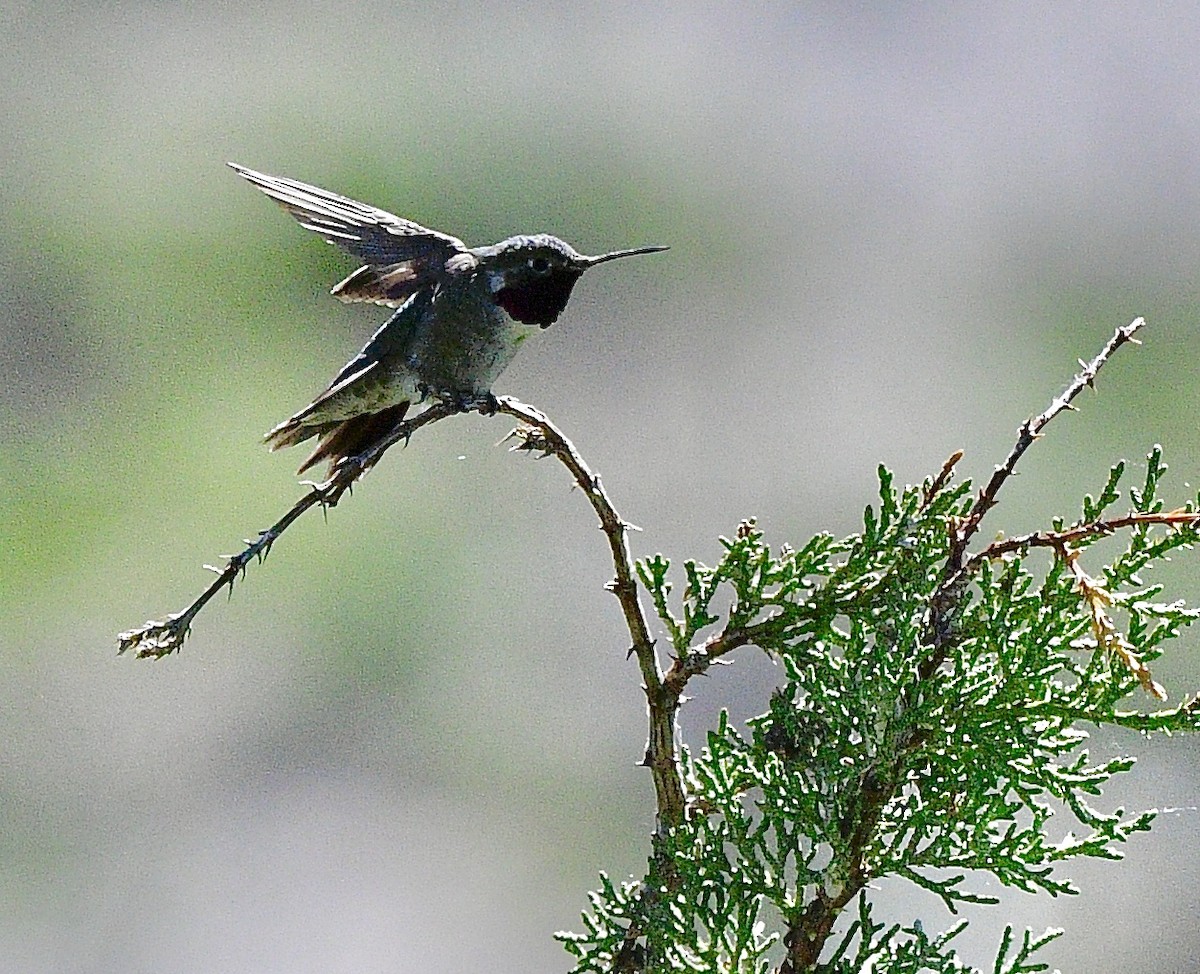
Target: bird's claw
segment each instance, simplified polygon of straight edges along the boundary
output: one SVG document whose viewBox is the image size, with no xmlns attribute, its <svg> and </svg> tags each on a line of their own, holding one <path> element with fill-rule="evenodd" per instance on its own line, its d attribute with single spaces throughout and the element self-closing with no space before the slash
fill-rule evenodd
<svg viewBox="0 0 1200 974">
<path fill-rule="evenodd" d="M 476 393 L 448 392 L 441 395 L 442 400 L 461 412 L 477 411 L 486 416 L 495 415 L 499 409 L 499 403 L 496 397 L 490 392 L 480 394 Z"/>
</svg>

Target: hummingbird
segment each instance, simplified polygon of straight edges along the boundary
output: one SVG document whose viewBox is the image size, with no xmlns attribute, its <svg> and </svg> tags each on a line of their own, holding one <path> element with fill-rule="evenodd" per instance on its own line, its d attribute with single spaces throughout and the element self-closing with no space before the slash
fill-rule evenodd
<svg viewBox="0 0 1200 974">
<path fill-rule="evenodd" d="M 493 245 L 471 248 L 455 237 L 425 227 L 385 211 L 296 180 L 267 175 L 230 162 L 236 172 L 281 205 L 306 227 L 365 263 L 334 287 L 330 294 L 344 302 L 369 302 L 396 310 L 314 401 L 269 431 L 264 438 L 273 451 L 315 438 L 318 444 L 297 473 L 328 460 L 330 475 L 345 458 L 358 456 L 389 434 L 412 406 L 431 396 L 452 400 L 465 408 L 489 400 L 493 383 L 528 337 L 556 322 L 567 305 L 573 286 L 587 269 L 617 258 L 663 251 L 667 247 L 649 246 L 587 256 L 557 237 L 545 233 L 512 236 Z"/>
</svg>

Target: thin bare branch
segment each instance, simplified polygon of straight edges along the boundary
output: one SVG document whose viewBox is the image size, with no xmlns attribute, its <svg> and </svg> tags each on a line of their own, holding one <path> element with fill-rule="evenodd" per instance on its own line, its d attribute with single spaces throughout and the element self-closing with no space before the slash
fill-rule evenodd
<svg viewBox="0 0 1200 974">
<path fill-rule="evenodd" d="M 416 430 L 462 411 L 462 406 L 439 401 L 416 416 L 402 422 L 386 437 L 359 456 L 345 459 L 324 483 L 310 485 L 310 491 L 298 500 L 288 512 L 255 539 L 246 541 L 247 548 L 229 558 L 223 568 L 208 566 L 217 576 L 210 586 L 186 608 L 159 621 L 152 620 L 139 627 L 120 633 L 118 637 L 118 654 L 133 651 L 140 658 L 161 658 L 181 648 L 197 615 L 212 598 L 225 588 L 232 590 L 234 583 L 243 576 L 252 560 L 263 560 L 276 540 L 306 511 L 317 505 L 327 509 L 336 505 L 346 491 L 377 462 L 386 450 L 401 440 L 407 441 Z"/>
<path fill-rule="evenodd" d="M 1180 508 L 1169 512 L 1135 512 L 1119 517 L 1088 522 L 1081 522 L 1063 531 L 1038 531 L 995 541 L 968 559 L 963 566 L 964 574 L 973 574 L 987 561 L 1034 547 L 1043 547 L 1061 550 L 1066 546 L 1089 537 L 1104 537 L 1126 528 L 1142 525 L 1162 525 L 1175 528 L 1190 527 L 1200 529 L 1200 512 Z"/>
<path fill-rule="evenodd" d="M 1053 418 L 1067 409 L 1084 388 L 1092 387 L 1100 370 L 1116 351 L 1127 343 L 1141 344 L 1134 336 L 1145 324 L 1144 318 L 1138 317 L 1127 325 L 1118 328 L 1100 352 L 1089 362 L 1081 364 L 1081 370 L 1059 396 L 1040 414 L 1027 420 L 1019 429 L 1017 440 L 1005 461 L 997 467 L 965 518 L 951 526 L 950 550 L 939 587 L 931 599 L 929 618 L 926 628 L 926 639 L 933 649 L 921 665 L 921 674 L 926 677 L 940 666 L 953 638 L 953 615 L 971 576 L 964 566 L 966 549 L 979 528 L 985 514 L 996 504 L 999 491 L 1015 470 L 1016 464 Z M 972 559 L 975 568 L 981 563 Z"/>
<path fill-rule="evenodd" d="M 649 708 L 649 733 L 645 761 L 652 774 L 656 792 L 659 829 L 670 828 L 684 822 L 685 802 L 676 743 L 676 717 L 680 701 L 678 692 L 665 683 L 640 599 L 633 560 L 626 540 L 630 526 L 615 510 L 597 475 L 593 473 L 572 443 L 540 410 L 509 397 L 500 397 L 497 401 L 498 411 L 516 418 L 523 424 L 510 434 L 519 441 L 512 449 L 533 451 L 556 456 L 568 470 L 593 507 L 609 545 L 616 574 L 609 587 L 620 603 L 632 642 L 630 654 L 637 657 Z"/>
<path fill-rule="evenodd" d="M 540 410 L 509 397 L 488 400 L 471 406 L 487 416 L 498 411 L 517 418 L 523 425 L 513 433 L 522 441 L 514 449 L 538 450 L 556 456 L 569 471 L 595 511 L 611 551 L 616 576 L 609 587 L 619 601 L 631 639 L 630 654 L 637 657 L 649 706 L 650 726 L 645 763 L 650 768 L 655 786 L 660 827 L 666 829 L 682 823 L 685 812 L 684 794 L 678 759 L 675 726 L 680 696 L 665 685 L 640 599 L 635 572 L 626 536 L 631 526 L 619 516 L 601 483 L 568 438 Z M 134 651 L 139 658 L 159 658 L 181 649 L 197 614 L 222 590 L 232 588 L 254 559 L 262 560 L 279 537 L 304 513 L 315 506 L 334 507 L 349 488 L 373 466 L 390 447 L 425 426 L 463 411 L 462 404 L 438 401 L 411 419 L 401 422 L 388 436 L 359 456 L 345 459 L 325 482 L 313 485 L 282 517 L 219 568 L 212 567 L 217 577 L 185 610 L 119 634 L 119 653 Z"/>
<path fill-rule="evenodd" d="M 1089 363 L 1080 362 L 1082 369 L 1060 395 L 1040 414 L 1027 420 L 1019 429 L 1017 440 L 1005 461 L 997 467 L 989 481 L 981 490 L 971 510 L 955 531 L 951 559 L 952 571 L 956 572 L 961 568 L 962 558 L 967 546 L 979 527 L 983 517 L 996 503 L 999 490 L 1014 472 L 1018 461 L 1051 421 L 1063 411 L 1072 408 L 1071 403 L 1085 388 L 1092 387 L 1100 370 L 1117 350 L 1127 343 L 1139 343 L 1134 336 L 1146 323 L 1140 316 L 1127 325 L 1118 328 L 1099 354 Z"/>
<path fill-rule="evenodd" d="M 616 576 L 608 586 L 620 603 L 632 642 L 629 653 L 637 658 L 648 706 L 648 737 L 643 764 L 650 770 L 655 789 L 657 822 L 652 851 L 659 887 L 644 881 L 635 893 L 635 914 L 627 926 L 613 969 L 628 974 L 654 967 L 654 945 L 640 943 L 647 931 L 647 917 L 658 897 L 671 895 L 679 886 L 678 868 L 666 848 L 666 833 L 684 822 L 687 810 L 679 758 L 676 727 L 683 682 L 664 678 L 640 599 L 633 560 L 627 542 L 627 532 L 633 527 L 618 514 L 602 485 L 569 439 L 539 410 L 506 396 L 497 400 L 498 411 L 519 419 L 522 424 L 509 435 L 518 441 L 512 449 L 557 456 L 593 506 L 610 548 Z"/>
</svg>

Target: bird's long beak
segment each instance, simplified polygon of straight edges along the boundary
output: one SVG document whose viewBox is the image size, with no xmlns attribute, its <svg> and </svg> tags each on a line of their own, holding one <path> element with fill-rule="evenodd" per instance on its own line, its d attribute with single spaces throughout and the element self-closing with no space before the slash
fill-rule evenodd
<svg viewBox="0 0 1200 974">
<path fill-rule="evenodd" d="M 654 253 L 669 250 L 667 246 L 648 246 L 637 248 L 613 251 L 597 256 L 584 256 L 583 261 L 586 267 L 591 267 L 607 261 L 630 256 Z"/>
</svg>

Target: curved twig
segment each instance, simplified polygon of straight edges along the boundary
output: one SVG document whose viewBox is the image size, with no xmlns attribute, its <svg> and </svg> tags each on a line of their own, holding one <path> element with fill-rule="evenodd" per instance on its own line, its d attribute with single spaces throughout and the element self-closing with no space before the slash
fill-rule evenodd
<svg viewBox="0 0 1200 974">
<path fill-rule="evenodd" d="M 278 520 L 254 539 L 245 539 L 246 547 L 236 555 L 229 556 L 224 567 L 205 565 L 218 577 L 183 611 L 170 614 L 163 621 L 151 620 L 139 627 L 120 633 L 118 637 L 118 653 L 135 652 L 138 658 L 160 658 L 179 650 L 189 634 L 193 620 L 209 601 L 223 589 L 232 590 L 234 583 L 244 575 L 251 561 L 265 559 L 275 541 L 306 511 L 318 505 L 326 509 L 335 506 L 347 490 L 377 462 L 386 450 L 401 440 L 407 441 L 417 429 L 463 411 L 461 405 L 438 401 L 416 416 L 397 425 L 393 431 L 362 454 L 342 461 L 327 480 L 318 484 L 310 483 L 310 491 L 302 497 Z"/>
<path fill-rule="evenodd" d="M 500 397 L 497 401 L 498 411 L 514 417 L 524 424 L 511 434 L 520 441 L 512 449 L 533 451 L 555 456 L 568 470 L 593 507 L 609 545 L 616 575 L 608 587 L 620 603 L 632 641 L 629 654 L 637 658 L 648 703 L 650 727 L 645 762 L 654 779 L 660 828 L 669 828 L 682 823 L 685 813 L 684 791 L 679 769 L 675 730 L 679 699 L 679 692 L 665 683 L 640 599 L 633 561 L 627 542 L 627 533 L 631 526 L 615 510 L 597 475 L 593 473 L 569 439 L 540 410 L 509 397 Z"/>
</svg>

